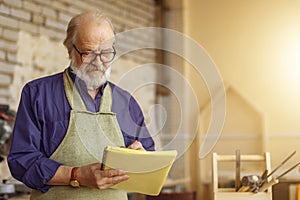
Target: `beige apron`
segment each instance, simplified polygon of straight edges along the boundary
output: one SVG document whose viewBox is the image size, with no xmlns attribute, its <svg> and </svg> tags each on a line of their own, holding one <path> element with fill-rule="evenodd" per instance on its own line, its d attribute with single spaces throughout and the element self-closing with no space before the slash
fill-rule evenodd
<svg viewBox="0 0 300 200">
<path fill-rule="evenodd" d="M 87 111 L 83 102 L 76 88 L 73 89 L 73 82 L 70 77 L 67 70 L 65 70 L 63 75 L 64 79 L 64 85 L 67 97 L 71 107 L 69 126 L 66 134 L 62 142 L 50 158 L 68 166 L 81 166 L 94 163 L 98 163 L 102 161 L 102 155 L 105 145 L 112 145 L 123 146 L 124 144 L 123 137 L 115 115 L 115 114 L 111 112 L 112 98 L 112 93 L 111 88 L 108 83 L 104 90 L 100 106 L 99 112 L 95 113 Z M 127 194 L 125 191 L 113 189 L 108 189 L 100 190 L 86 187 L 74 188 L 70 186 L 52 186 L 47 192 L 43 193 L 37 190 L 33 190 L 30 200 L 112 200 L 127 200 Z"/>
</svg>

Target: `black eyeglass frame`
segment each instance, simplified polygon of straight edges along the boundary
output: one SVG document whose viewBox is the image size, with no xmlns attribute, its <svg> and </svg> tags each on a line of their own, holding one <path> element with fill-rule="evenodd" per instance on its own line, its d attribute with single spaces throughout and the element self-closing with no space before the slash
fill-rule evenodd
<svg viewBox="0 0 300 200">
<path fill-rule="evenodd" d="M 88 53 L 84 52 L 80 52 L 75 45 L 76 44 L 72 44 L 73 46 L 73 47 L 80 56 L 82 63 L 83 61 L 82 55 L 86 54 L 87 55 L 91 54 L 95 55 L 95 56 L 92 61 L 89 62 L 92 62 L 99 56 L 102 63 L 108 63 L 113 62 L 111 61 L 115 58 L 116 52 L 116 51 L 113 45 L 112 49 L 113 47 L 113 51 L 111 52 L 102 52 L 98 53 L 92 52 Z M 102 57 L 101 56 L 105 54 L 110 54 L 112 53 L 113 55 L 111 59 L 112 60 L 107 61 L 103 61 Z"/>
</svg>

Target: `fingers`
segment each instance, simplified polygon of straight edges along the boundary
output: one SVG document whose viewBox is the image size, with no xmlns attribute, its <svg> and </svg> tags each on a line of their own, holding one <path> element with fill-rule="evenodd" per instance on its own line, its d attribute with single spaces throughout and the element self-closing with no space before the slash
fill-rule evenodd
<svg viewBox="0 0 300 200">
<path fill-rule="evenodd" d="M 113 186 L 121 182 L 129 179 L 129 176 L 122 170 L 115 169 L 111 169 L 111 170 L 100 171 L 102 172 L 102 178 L 99 185 L 98 184 L 99 189 L 105 189 Z"/>
<path fill-rule="evenodd" d="M 129 146 L 127 147 L 130 149 L 141 150 L 145 150 L 141 142 L 140 142 L 136 140 Z"/>
<path fill-rule="evenodd" d="M 125 171 L 118 169 L 110 169 L 108 170 L 104 170 L 103 172 L 103 176 L 108 177 L 112 177 L 116 176 L 125 175 L 126 173 Z"/>
<path fill-rule="evenodd" d="M 101 164 L 99 163 L 94 163 L 96 164 L 92 164 L 84 166 L 79 167 L 77 171 L 77 176 L 78 180 L 82 186 L 92 187 L 94 188 L 103 189 L 111 187 L 116 184 L 121 182 L 127 180 L 129 177 L 125 171 L 117 169 L 101 170 L 100 171 Z"/>
</svg>

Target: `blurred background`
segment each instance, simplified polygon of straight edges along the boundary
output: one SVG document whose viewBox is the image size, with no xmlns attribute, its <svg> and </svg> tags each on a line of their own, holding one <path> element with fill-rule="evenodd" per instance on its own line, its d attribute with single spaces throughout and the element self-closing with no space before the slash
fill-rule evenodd
<svg viewBox="0 0 300 200">
<path fill-rule="evenodd" d="M 181 154 L 176 161 L 165 184 L 163 192 L 192 192 L 198 199 L 211 199 L 212 169 L 212 151 L 221 154 L 234 154 L 238 148 L 242 154 L 257 154 L 262 155 L 266 152 L 270 152 L 272 166 L 276 166 L 293 151 L 300 151 L 300 11 L 300 0 L 294 0 L 162 0 L 44 0 L 0 0 L 0 104 L 9 106 L 10 113 L 17 110 L 21 91 L 25 83 L 36 78 L 63 71 L 69 64 L 67 52 L 62 43 L 65 37 L 66 26 L 71 17 L 82 12 L 96 9 L 102 11 L 112 19 L 117 35 L 116 52 L 125 52 L 138 43 L 140 47 L 157 46 L 162 48 L 146 48 L 119 54 L 112 65 L 111 81 L 117 83 L 122 87 L 131 91 L 143 109 L 147 123 L 153 127 L 159 127 L 159 131 L 152 132 L 159 150 L 171 143 L 170 148 L 183 145 L 184 147 Z M 209 91 L 206 80 L 192 63 L 188 63 L 184 56 L 189 54 L 198 55 L 186 43 L 187 38 L 195 42 L 206 51 L 215 64 L 222 78 L 226 101 L 226 116 L 219 140 L 211 151 L 204 159 L 199 159 L 199 150 L 210 125 L 212 109 L 211 99 L 214 94 Z M 287 199 L 296 198 L 294 187 L 300 180 L 298 168 L 284 176 L 284 197 L 273 196 L 273 199 Z M 140 34 L 122 34 L 129 30 L 147 27 L 158 27 L 170 29 L 182 35 L 182 40 L 175 40 L 163 31 L 144 31 Z M 220 172 L 219 182 L 226 182 L 234 179 L 235 171 L 234 166 L 225 166 Z M 6 154 L 3 150 L 0 175 L 0 180 L 5 180 L 10 178 L 5 158 Z M 182 50 L 182 56 L 166 50 L 172 44 Z M 161 105 L 165 112 L 151 112 L 152 105 Z M 280 170 L 283 171 L 300 159 L 299 153 L 293 157 L 290 164 Z M 143 73 L 135 74 L 134 78 L 128 79 L 135 69 L 142 66 Z M 0 136 L 2 144 L 9 144 L 3 130 Z M 169 72 L 174 69 L 182 78 L 181 80 Z M 143 81 L 148 84 L 136 86 Z M 197 103 L 191 103 L 195 97 Z M 186 88 L 191 88 L 192 94 Z M 242 164 L 242 169 L 247 167 Z"/>
</svg>

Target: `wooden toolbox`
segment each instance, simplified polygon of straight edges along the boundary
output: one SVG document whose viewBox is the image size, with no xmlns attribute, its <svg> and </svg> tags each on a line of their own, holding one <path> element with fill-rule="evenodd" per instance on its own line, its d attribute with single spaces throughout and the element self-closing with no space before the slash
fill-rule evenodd
<svg viewBox="0 0 300 200">
<path fill-rule="evenodd" d="M 219 183 L 218 178 L 218 163 L 221 162 L 236 162 L 237 155 L 218 155 L 217 153 L 213 153 L 212 164 L 213 168 L 212 172 L 213 172 L 212 176 L 213 180 L 213 199 L 216 200 L 272 200 L 272 193 L 271 188 L 269 188 L 264 192 L 260 192 L 256 193 L 252 192 L 236 192 L 236 188 L 220 188 L 218 187 Z M 239 158 L 241 163 L 244 162 L 257 162 L 264 163 L 264 169 L 261 170 L 262 174 L 264 170 L 272 171 L 271 170 L 270 152 L 267 152 L 263 155 L 240 155 Z"/>
</svg>

